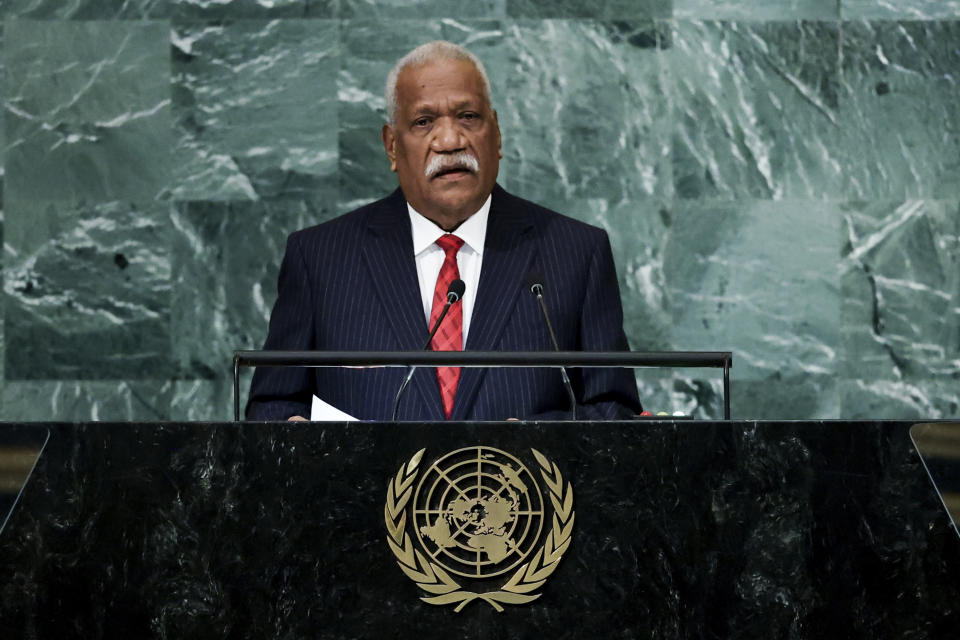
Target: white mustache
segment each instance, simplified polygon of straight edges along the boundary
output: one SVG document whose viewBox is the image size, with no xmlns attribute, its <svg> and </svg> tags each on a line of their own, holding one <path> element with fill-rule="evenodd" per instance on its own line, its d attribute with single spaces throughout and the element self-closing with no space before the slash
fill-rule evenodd
<svg viewBox="0 0 960 640">
<path fill-rule="evenodd" d="M 449 154 L 442 154 L 433 156 L 425 169 L 424 174 L 428 179 L 432 178 L 442 171 L 457 169 L 463 169 L 475 174 L 479 168 L 477 159 L 470 153 L 466 151 Z"/>
</svg>

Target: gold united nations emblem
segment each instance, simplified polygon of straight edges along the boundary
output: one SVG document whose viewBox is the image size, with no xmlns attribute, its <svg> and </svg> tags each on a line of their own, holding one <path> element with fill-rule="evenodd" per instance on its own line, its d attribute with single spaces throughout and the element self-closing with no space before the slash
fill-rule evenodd
<svg viewBox="0 0 960 640">
<path fill-rule="evenodd" d="M 531 449 L 547 491 L 546 501 L 536 476 L 518 459 L 505 451 L 476 445 L 451 452 L 438 459 L 421 474 L 419 467 L 426 449 L 419 450 L 397 473 L 388 486 L 385 516 L 389 544 L 403 572 L 428 594 L 420 599 L 433 605 L 454 605 L 457 612 L 473 600 L 483 600 L 500 612 L 503 604 L 526 604 L 541 596 L 537 591 L 554 571 L 570 543 L 574 521 L 572 486 L 565 483 L 558 467 L 539 452 Z M 408 520 L 414 535 L 408 534 Z"/>
</svg>

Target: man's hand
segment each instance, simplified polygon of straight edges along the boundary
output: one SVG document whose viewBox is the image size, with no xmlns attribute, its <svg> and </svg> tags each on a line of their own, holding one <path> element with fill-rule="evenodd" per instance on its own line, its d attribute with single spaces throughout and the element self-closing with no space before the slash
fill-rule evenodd
<svg viewBox="0 0 960 640">
<path fill-rule="evenodd" d="M 295 421 L 299 422 L 301 421 L 305 422 L 309 420 L 303 417 L 298 415 L 295 415 L 288 418 L 288 421 Z"/>
</svg>

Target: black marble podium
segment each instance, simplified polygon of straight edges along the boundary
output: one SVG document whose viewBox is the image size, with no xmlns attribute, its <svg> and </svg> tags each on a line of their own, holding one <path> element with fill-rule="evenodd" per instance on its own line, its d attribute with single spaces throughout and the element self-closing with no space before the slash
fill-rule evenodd
<svg viewBox="0 0 960 640">
<path fill-rule="evenodd" d="M 0 539 L 0 635 L 5 638 L 876 638 L 949 638 L 960 628 L 960 543 L 910 442 L 908 422 L 652 422 L 625 423 L 345 424 L 50 424 L 50 441 Z M 528 457 L 533 446 L 555 462 L 575 489 L 576 524 L 571 546 L 537 601 L 498 613 L 481 601 L 468 604 L 461 613 L 420 602 L 421 591 L 400 570 L 386 542 L 384 504 L 388 482 L 415 451 L 426 446 L 426 458 L 471 445 L 486 445 Z"/>
</svg>

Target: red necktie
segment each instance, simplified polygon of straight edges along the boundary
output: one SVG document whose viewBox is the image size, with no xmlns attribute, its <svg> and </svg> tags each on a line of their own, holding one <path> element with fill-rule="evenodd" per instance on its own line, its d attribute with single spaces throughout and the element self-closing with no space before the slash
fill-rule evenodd
<svg viewBox="0 0 960 640">
<path fill-rule="evenodd" d="M 439 273 L 435 289 L 429 325 L 432 329 L 446 304 L 448 288 L 453 281 L 460 278 L 456 255 L 465 242 L 455 235 L 447 234 L 435 241 L 444 251 L 446 255 Z M 443 322 L 431 341 L 431 349 L 435 351 L 461 351 L 463 347 L 463 334 L 462 301 L 458 300 L 450 308 Z M 446 418 L 450 420 L 460 373 L 460 367 L 437 367 L 437 377 Z"/>
</svg>

